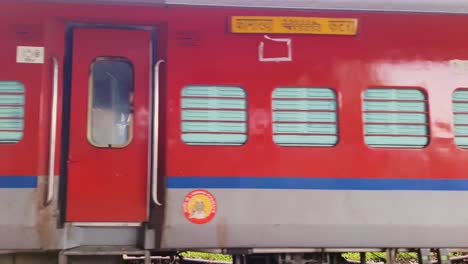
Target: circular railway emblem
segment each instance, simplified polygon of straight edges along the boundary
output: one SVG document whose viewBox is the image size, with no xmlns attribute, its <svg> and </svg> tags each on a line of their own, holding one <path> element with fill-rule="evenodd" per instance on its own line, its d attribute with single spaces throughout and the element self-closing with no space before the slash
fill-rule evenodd
<svg viewBox="0 0 468 264">
<path fill-rule="evenodd" d="M 217 211 L 217 206 L 216 201 L 213 195 L 209 192 L 205 190 L 195 190 L 186 195 L 183 204 L 183 211 L 186 218 L 191 222 L 195 224 L 203 224 L 207 223 L 213 219 Z"/>
</svg>

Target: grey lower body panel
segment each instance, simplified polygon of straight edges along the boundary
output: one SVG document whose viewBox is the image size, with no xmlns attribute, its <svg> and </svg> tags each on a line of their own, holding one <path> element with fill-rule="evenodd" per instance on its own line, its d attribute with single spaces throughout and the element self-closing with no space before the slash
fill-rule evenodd
<svg viewBox="0 0 468 264">
<path fill-rule="evenodd" d="M 37 188 L 0 188 L 0 250 L 9 249 L 38 249 L 50 247 L 54 247 L 56 242 L 56 218 L 54 215 L 53 204 L 48 208 L 43 206 L 41 197 L 44 183 L 39 179 Z"/>
<path fill-rule="evenodd" d="M 37 182 L 37 187 L 33 188 L 0 188 L 0 252 L 30 251 L 35 252 L 43 250 L 58 250 L 71 248 L 81 246 L 135 246 L 139 243 L 140 237 L 145 232 L 141 232 L 141 227 L 117 226 L 74 226 L 68 223 L 62 228 L 58 227 L 57 195 L 56 196 L 52 204 L 45 206 L 44 202 L 47 178 L 44 176 L 39 176 Z M 57 194 L 58 179 L 56 179 L 55 190 Z"/>
<path fill-rule="evenodd" d="M 192 189 L 169 189 L 167 193 L 166 208 L 163 230 L 162 248 L 329 248 L 375 248 L 396 247 L 403 248 L 416 247 L 468 247 L 468 211 L 465 204 L 468 199 L 468 192 L 454 191 L 364 191 L 320 190 L 231 189 L 208 189 L 216 198 L 218 211 L 213 220 L 205 224 L 193 224 L 185 218 L 182 208 L 184 198 Z"/>
<path fill-rule="evenodd" d="M 216 199 L 217 205 L 217 213 L 211 221 L 205 224 L 194 224 L 187 220 L 182 209 L 184 198 L 193 189 L 168 189 L 166 195 L 164 220 L 161 245 L 162 249 L 225 248 L 381 248 L 389 247 L 408 248 L 431 247 L 468 248 L 468 211 L 465 207 L 465 201 L 468 201 L 468 192 L 460 191 L 371 191 L 313 190 L 235 189 L 209 189 Z M 57 213 L 55 203 L 44 207 L 43 202 L 45 186 L 45 177 L 38 177 L 38 188 L 0 188 L 0 250 L 29 250 L 62 249 L 91 245 L 116 245 L 142 247 L 152 241 L 156 232 L 144 232 L 143 227 L 116 226 L 112 227 L 96 226 L 81 227 L 68 224 L 62 229 L 57 228 Z M 146 248 L 153 249 L 154 245 Z"/>
</svg>

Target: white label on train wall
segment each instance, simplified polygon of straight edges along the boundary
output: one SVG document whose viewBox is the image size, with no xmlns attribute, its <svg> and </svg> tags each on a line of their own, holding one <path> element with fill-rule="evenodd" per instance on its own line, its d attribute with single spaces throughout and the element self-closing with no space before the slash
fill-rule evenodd
<svg viewBox="0 0 468 264">
<path fill-rule="evenodd" d="M 19 63 L 26 63 L 43 64 L 44 62 L 44 47 L 23 46 L 17 46 L 16 57 L 16 62 Z"/>
</svg>

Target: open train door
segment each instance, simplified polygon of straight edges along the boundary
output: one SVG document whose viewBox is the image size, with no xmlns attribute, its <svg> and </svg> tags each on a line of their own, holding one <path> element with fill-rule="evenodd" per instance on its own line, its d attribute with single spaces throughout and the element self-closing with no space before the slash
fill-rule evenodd
<svg viewBox="0 0 468 264">
<path fill-rule="evenodd" d="M 69 144 L 67 167 L 66 222 L 111 222 L 140 223 L 148 220 L 151 153 L 152 85 L 152 32 L 137 29 L 81 28 L 74 28 L 72 44 Z"/>
</svg>

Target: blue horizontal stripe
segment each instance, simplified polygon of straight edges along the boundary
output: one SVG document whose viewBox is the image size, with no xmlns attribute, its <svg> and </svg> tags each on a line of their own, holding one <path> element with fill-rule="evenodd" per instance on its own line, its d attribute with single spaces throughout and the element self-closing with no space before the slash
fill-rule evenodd
<svg viewBox="0 0 468 264">
<path fill-rule="evenodd" d="M 323 178 L 271 178 L 249 177 L 168 177 L 167 188 L 187 188 L 191 189 L 204 188 L 245 189 L 302 189 L 325 190 L 405 190 L 450 191 L 468 191 L 468 179 L 458 179 L 454 180 L 446 179 L 357 179 Z"/>
<path fill-rule="evenodd" d="M 0 176 L 0 188 L 36 188 L 37 184 L 37 176 Z"/>
</svg>

